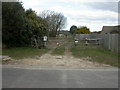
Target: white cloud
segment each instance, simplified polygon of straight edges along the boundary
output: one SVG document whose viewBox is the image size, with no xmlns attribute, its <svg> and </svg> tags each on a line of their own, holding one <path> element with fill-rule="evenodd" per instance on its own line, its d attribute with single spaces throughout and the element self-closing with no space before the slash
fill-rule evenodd
<svg viewBox="0 0 120 90">
<path fill-rule="evenodd" d="M 119 2 L 119 0 L 59 0 L 59 2 L 63 2 L 67 3 L 71 2 L 75 3 L 84 2 Z"/>
<path fill-rule="evenodd" d="M 102 26 L 109 25 L 109 26 L 113 25 L 117 25 L 118 17 L 118 13 L 116 12 L 114 12 L 111 10 L 106 9 L 110 7 L 106 7 L 105 9 L 101 9 L 95 8 L 97 6 L 94 6 L 94 8 L 91 7 L 87 4 L 86 3 L 88 0 L 41 0 L 43 1 L 39 0 L 22 0 L 25 7 L 25 8 L 29 9 L 27 8 L 32 8 L 34 10 L 39 14 L 40 11 L 47 10 L 52 10 L 54 11 L 63 13 L 67 18 L 68 22 L 68 26 L 64 29 L 68 29 L 69 30 L 72 25 L 81 26 L 79 25 L 87 26 L 93 31 L 97 30 L 98 31 L 102 29 Z M 104 3 L 111 1 L 119 1 L 117 0 L 89 0 L 90 1 L 88 2 L 94 3 L 99 1 L 102 2 L 107 1 Z M 94 2 L 92 1 L 96 1 Z M 103 3 L 102 5 L 104 5 Z"/>
<path fill-rule="evenodd" d="M 39 2 L 41 1 L 39 0 L 22 0 L 22 1 L 26 8 L 27 7 L 32 7 L 30 8 L 43 4 Z"/>
<path fill-rule="evenodd" d="M 15 0 L 0 0 L 0 2 L 18 2 Z"/>
<path fill-rule="evenodd" d="M 70 8 L 70 6 L 67 6 L 63 8 L 62 6 L 57 6 L 50 8 L 53 10 L 60 11 L 58 12 L 62 11 L 65 15 L 66 17 L 67 15 L 68 20 L 68 24 L 67 29 L 68 29 L 72 26 L 70 25 L 75 25 L 80 26 L 78 25 L 88 26 L 90 27 L 92 31 L 98 30 L 102 30 L 101 29 L 100 27 L 104 26 L 105 25 L 117 25 L 118 15 L 116 12 L 108 11 L 98 10 L 94 10 L 89 8 L 89 9 L 83 5 L 79 6 L 81 7 L 79 8 L 75 10 L 74 8 Z M 96 28 L 97 24 L 99 28 L 97 28 L 96 30 Z M 82 10 L 80 8 L 81 8 L 84 7 Z M 102 26 L 100 26 L 101 24 Z"/>
</svg>

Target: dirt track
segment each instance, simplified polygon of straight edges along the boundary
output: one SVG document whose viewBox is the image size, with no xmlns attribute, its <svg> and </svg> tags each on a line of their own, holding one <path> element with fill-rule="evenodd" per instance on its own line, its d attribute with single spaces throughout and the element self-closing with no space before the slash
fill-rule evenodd
<svg viewBox="0 0 120 90">
<path fill-rule="evenodd" d="M 25 65 L 30 65 L 45 66 L 55 66 L 70 67 L 80 68 L 79 67 L 85 68 L 100 67 L 109 67 L 111 66 L 97 63 L 90 61 L 92 59 L 89 57 L 79 59 L 72 56 L 70 51 L 69 51 L 72 44 L 71 44 L 68 42 L 63 42 L 64 40 L 62 41 L 61 39 L 61 42 L 59 42 L 61 45 L 65 44 L 65 55 L 51 55 L 52 50 L 57 47 L 56 43 L 58 43 L 58 41 L 52 41 L 52 40 L 48 43 L 51 43 L 49 44 L 49 48 L 51 48 L 51 50 L 47 53 L 41 56 L 42 57 L 37 56 L 34 58 L 27 58 L 19 60 L 15 60 L 11 61 L 10 65 L 11 64 L 13 64 L 22 65 L 20 64 Z"/>
<path fill-rule="evenodd" d="M 72 44 L 68 42 L 65 42 L 61 40 L 61 41 L 62 42 L 59 42 L 61 45 L 63 45 L 64 43 L 65 47 L 65 55 L 51 55 L 52 50 L 53 50 L 57 47 L 56 42 L 57 44 L 60 40 L 57 41 L 57 40 L 55 41 L 56 40 L 53 40 L 49 41 L 49 48 L 51 48 L 51 50 L 47 53 L 42 56 L 41 57 L 37 56 L 34 58 L 27 58 L 19 60 L 20 61 L 14 64 L 30 65 L 45 66 L 55 66 L 70 67 L 75 67 L 79 68 L 80 67 L 85 68 L 100 67 L 109 67 L 109 65 L 106 65 L 97 63 L 90 61 L 92 59 L 89 57 L 79 59 L 72 56 L 70 51 L 69 51 Z"/>
<path fill-rule="evenodd" d="M 108 67 L 108 65 L 99 64 L 97 63 L 86 60 L 84 59 L 88 59 L 90 58 L 79 59 L 75 58 L 72 56 L 67 55 L 61 56 L 54 56 L 48 53 L 46 54 L 42 55 L 44 56 L 38 57 L 37 57 L 34 59 L 29 58 L 28 60 L 28 58 L 24 59 L 21 60 L 21 64 L 29 65 L 33 65 L 48 66 L 57 66 L 72 67 L 81 67 L 85 68 L 86 66 L 86 68 L 91 67 Z"/>
</svg>

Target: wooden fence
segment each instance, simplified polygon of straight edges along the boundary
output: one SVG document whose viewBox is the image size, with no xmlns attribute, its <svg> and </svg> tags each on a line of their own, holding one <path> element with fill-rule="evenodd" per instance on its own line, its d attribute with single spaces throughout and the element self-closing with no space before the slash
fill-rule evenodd
<svg viewBox="0 0 120 90">
<path fill-rule="evenodd" d="M 118 43 L 118 38 L 119 40 L 118 35 L 119 34 L 76 34 L 75 38 L 79 39 L 81 42 L 81 40 L 85 40 L 86 38 L 91 39 L 100 39 L 100 41 L 99 41 L 103 48 L 113 51 L 117 52 L 120 51 Z"/>
</svg>

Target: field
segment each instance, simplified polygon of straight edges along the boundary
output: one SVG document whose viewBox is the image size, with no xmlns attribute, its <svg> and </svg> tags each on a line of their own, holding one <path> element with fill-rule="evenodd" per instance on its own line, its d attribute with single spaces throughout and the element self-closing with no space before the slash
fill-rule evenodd
<svg viewBox="0 0 120 90">
<path fill-rule="evenodd" d="M 113 66 L 118 66 L 118 53 L 112 52 L 108 50 L 106 50 L 97 46 L 89 45 L 88 46 L 82 45 L 78 45 L 78 46 L 71 48 L 71 51 L 73 56 L 78 58 L 82 58 L 89 57 L 91 61 L 97 62 L 110 65 Z"/>
<path fill-rule="evenodd" d="M 31 58 L 30 57 L 32 58 L 36 56 L 41 56 L 42 55 L 48 51 L 50 50 L 46 49 L 40 49 L 25 47 L 22 47 L 18 48 L 4 49 L 3 48 L 2 52 L 3 57 L 5 55 L 6 57 L 6 55 L 11 57 L 11 58 L 16 59 L 29 58 L 27 57 Z"/>
<path fill-rule="evenodd" d="M 64 55 L 65 51 L 65 47 L 64 46 L 60 46 L 56 48 L 55 48 L 52 53 L 54 55 Z"/>
<path fill-rule="evenodd" d="M 64 60 L 62 61 L 67 61 L 70 57 L 74 57 L 74 58 L 70 60 L 75 61 L 77 61 L 79 59 L 83 60 L 84 63 L 84 61 L 88 62 L 86 61 L 94 62 L 98 63 L 105 64 L 117 67 L 118 65 L 118 53 L 113 52 L 109 50 L 104 49 L 99 46 L 95 45 L 90 45 L 86 46 L 82 44 L 75 46 L 74 47 L 73 40 L 70 38 L 68 38 L 63 40 L 65 42 L 60 41 L 58 42 L 62 45 L 58 46 L 55 46 L 57 42 L 53 40 L 54 41 L 50 41 L 52 42 L 47 45 L 54 45 L 55 48 L 51 48 L 47 49 L 48 48 L 39 49 L 27 47 L 12 48 L 8 49 L 3 49 L 2 55 L 9 56 L 14 59 L 20 59 L 29 58 L 33 58 L 37 56 L 43 56 L 45 60 L 46 60 L 46 58 L 49 59 L 50 59 L 49 56 L 56 60 L 57 59 L 53 56 L 61 55 L 60 56 L 68 57 L 66 58 L 62 58 L 61 61 Z M 45 56 L 45 57 L 44 56 L 43 54 L 45 54 Z M 45 53 L 47 53 L 46 55 Z M 42 59 L 41 61 L 43 61 Z M 49 53 L 50 52 L 52 53 Z M 52 55 L 49 55 L 50 54 Z"/>
</svg>

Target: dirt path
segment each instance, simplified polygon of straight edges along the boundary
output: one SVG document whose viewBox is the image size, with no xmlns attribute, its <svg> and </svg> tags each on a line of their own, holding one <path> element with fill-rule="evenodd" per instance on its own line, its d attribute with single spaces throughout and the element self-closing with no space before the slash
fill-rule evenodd
<svg viewBox="0 0 120 90">
<path fill-rule="evenodd" d="M 62 39 L 59 43 L 58 40 L 50 40 L 49 42 L 49 46 L 50 50 L 49 52 L 41 56 L 42 57 L 37 56 L 34 58 L 27 58 L 19 60 L 17 60 L 16 64 L 14 60 L 12 64 L 25 65 L 34 65 L 41 66 L 45 66 L 50 67 L 48 66 L 52 67 L 57 66 L 76 68 L 89 68 L 104 67 L 109 67 L 111 66 L 97 63 L 87 60 L 87 59 L 91 59 L 89 57 L 82 59 L 76 58 L 71 55 L 70 49 L 72 44 L 71 42 L 67 42 L 63 40 L 62 42 Z M 60 43 L 58 44 L 63 45 L 64 43 L 65 47 L 65 54 L 63 55 L 51 55 L 51 52 L 58 46 L 55 44 Z"/>
<path fill-rule="evenodd" d="M 89 61 L 84 59 L 85 60 L 81 59 L 75 58 L 66 52 L 68 54 L 66 54 L 62 56 L 61 55 L 59 56 L 54 56 L 49 53 L 42 55 L 44 56 L 33 58 L 35 59 L 30 58 L 24 59 L 21 60 L 21 64 L 28 65 L 33 65 L 48 66 L 57 66 L 72 67 L 76 67 L 76 68 L 80 67 L 85 68 L 100 67 L 108 67 L 108 65 L 105 65 Z"/>
</svg>

